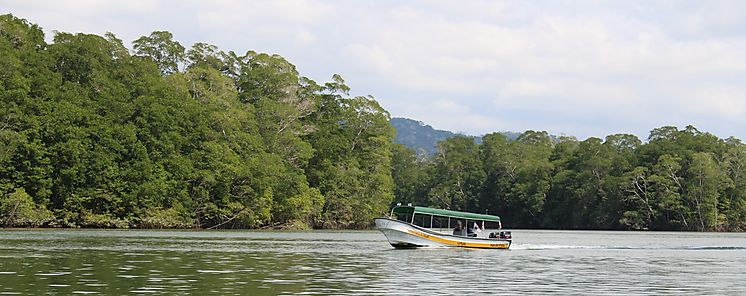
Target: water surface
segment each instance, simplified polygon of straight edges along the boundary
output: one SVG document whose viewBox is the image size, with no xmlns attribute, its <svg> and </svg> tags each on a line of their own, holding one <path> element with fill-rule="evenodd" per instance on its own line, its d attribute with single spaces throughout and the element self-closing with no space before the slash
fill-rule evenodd
<svg viewBox="0 0 746 296">
<path fill-rule="evenodd" d="M 746 294 L 746 233 L 672 233 L 650 232 L 548 231 L 515 230 L 512 250 L 434 249 L 398 250 L 391 248 L 381 233 L 374 231 L 320 231 L 298 232 L 222 231 L 66 230 L 0 230 L 0 295 L 139 294 L 177 294 L 188 295 L 225 294 L 248 295 L 307 294 L 494 294 L 503 292 L 511 294 L 586 294 L 590 295 L 649 294 L 659 295 Z"/>
</svg>

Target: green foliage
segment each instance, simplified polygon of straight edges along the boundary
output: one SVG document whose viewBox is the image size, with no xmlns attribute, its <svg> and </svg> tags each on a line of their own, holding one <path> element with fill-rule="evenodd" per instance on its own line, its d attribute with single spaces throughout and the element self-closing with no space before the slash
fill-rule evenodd
<svg viewBox="0 0 746 296">
<path fill-rule="evenodd" d="M 507 226 L 575 229 L 746 230 L 746 146 L 735 137 L 724 140 L 687 125 L 683 130 L 670 126 L 653 129 L 645 143 L 633 135 L 619 134 L 579 141 L 570 137 L 552 138 L 544 131 L 527 131 L 515 137 L 495 132 L 480 138 L 434 135 L 429 147 L 439 140 L 436 153 L 428 156 L 394 143 L 395 134 L 390 115 L 372 96 L 349 97 L 350 89 L 340 75 L 333 75 L 331 81 L 319 84 L 299 73 L 294 65 L 281 56 L 249 51 L 243 55 L 219 50 L 216 46 L 197 42 L 187 51 L 169 32 L 157 31 L 133 41 L 134 56 L 115 35 L 56 33 L 50 45 L 39 27 L 9 14 L 0 17 L 0 224 L 11 227 L 208 228 L 367 228 L 374 217 L 384 215 L 392 203 L 400 202 L 501 215 Z"/>
<path fill-rule="evenodd" d="M 138 226 L 142 228 L 151 228 L 155 229 L 172 228 L 189 228 L 193 226 L 193 220 L 182 215 L 183 209 L 171 208 L 166 209 L 151 209 L 146 216 L 142 217 Z"/>
<path fill-rule="evenodd" d="M 291 63 L 280 56 L 249 51 L 243 57 L 204 43 L 196 43 L 187 51 L 169 32 L 157 31 L 133 41 L 134 56 L 113 33 L 102 35 L 56 33 L 53 44 L 45 44 L 41 28 L 8 14 L 0 17 L 0 103 L 0 194 L 3 206 L 3 223 L 8 226 L 31 226 L 46 225 L 66 227 L 147 228 L 369 227 L 372 218 L 386 212 L 394 194 L 391 173 L 391 144 L 393 136 L 388 114 L 371 97 L 344 97 L 350 91 L 339 74 L 323 86 L 299 74 Z M 317 176 L 338 176 L 327 181 Z M 328 132 L 340 137 L 325 138 Z"/>
<path fill-rule="evenodd" d="M 392 147 L 392 174 L 394 185 L 395 202 L 399 202 L 419 204 L 423 205 L 428 203 L 426 197 L 427 193 L 421 184 L 428 182 L 428 175 L 426 171 L 428 163 L 426 159 L 419 158 L 414 150 L 406 147 L 400 144 L 394 144 Z"/>
<path fill-rule="evenodd" d="M 173 36 L 172 33 L 165 31 L 154 31 L 148 36 L 142 36 L 133 42 L 133 47 L 138 55 L 152 58 L 158 66 L 163 74 L 169 74 L 177 72 L 179 69 L 179 64 L 184 60 L 185 52 L 185 48 L 179 43 L 173 40 Z"/>
<path fill-rule="evenodd" d="M 129 228 L 129 222 L 125 219 L 116 218 L 111 214 L 101 214 L 85 213 L 82 217 L 82 221 L 78 225 L 82 227 L 93 228 Z"/>
<path fill-rule="evenodd" d="M 442 208 L 458 210 L 470 210 L 475 207 L 477 202 L 475 199 L 485 177 L 484 173 L 479 162 L 479 148 L 472 138 L 458 136 L 439 142 L 438 147 L 438 151 L 433 163 L 434 170 L 433 181 L 433 188 L 428 193 L 430 204 Z"/>
<path fill-rule="evenodd" d="M 726 139 L 726 142 L 728 147 L 722 163 L 726 174 L 732 183 L 725 187 L 725 194 L 721 195 L 721 198 L 718 204 L 719 207 L 725 215 L 726 220 L 723 226 L 725 229 L 746 230 L 746 178 L 745 172 L 746 164 L 746 148 L 740 140 L 733 138 Z"/>
<path fill-rule="evenodd" d="M 368 227 L 373 218 L 386 213 L 394 195 L 394 182 L 391 174 L 392 144 L 394 132 L 389 124 L 390 116 L 372 97 L 359 97 L 349 98 L 342 96 L 347 89 L 340 77 L 336 77 L 334 83 L 327 84 L 318 102 L 318 111 L 310 116 L 309 120 L 315 123 L 315 131 L 303 137 L 313 144 L 315 152 L 305 169 L 310 185 L 319 189 L 326 198 L 323 207 L 323 213 L 315 222 L 317 227 L 340 228 L 355 228 Z"/>
<path fill-rule="evenodd" d="M 415 160 L 414 150 L 402 151 L 395 149 L 394 176 L 397 186 L 396 202 L 458 208 L 501 215 L 507 226 L 518 227 L 577 229 L 692 230 L 745 230 L 745 182 L 746 146 L 735 138 L 723 140 L 689 126 L 682 130 L 675 127 L 664 127 L 652 130 L 648 143 L 643 143 L 636 136 L 624 134 L 610 135 L 604 140 L 591 138 L 581 141 L 565 137 L 554 141 L 544 132 L 529 131 L 512 140 L 498 133 L 484 135 L 482 144 L 468 143 L 465 138 L 441 141 L 439 154 L 431 158 Z M 426 193 L 431 199 L 421 199 Z M 472 151 L 479 149 L 479 156 Z"/>
<path fill-rule="evenodd" d="M 689 205 L 694 212 L 696 223 L 696 229 L 701 230 L 706 230 L 715 228 L 718 224 L 720 217 L 717 208 L 721 182 L 725 181 L 717 164 L 709 153 L 703 152 L 698 152 L 691 155 L 691 159 L 687 171 L 687 176 L 690 181 L 686 189 Z"/>
<path fill-rule="evenodd" d="M 18 188 L 12 193 L 0 197 L 0 223 L 5 227 L 35 227 L 42 226 L 52 221 L 53 217 L 51 211 L 47 210 L 43 205 L 36 205 L 29 194 L 27 194 L 23 188 Z"/>
</svg>

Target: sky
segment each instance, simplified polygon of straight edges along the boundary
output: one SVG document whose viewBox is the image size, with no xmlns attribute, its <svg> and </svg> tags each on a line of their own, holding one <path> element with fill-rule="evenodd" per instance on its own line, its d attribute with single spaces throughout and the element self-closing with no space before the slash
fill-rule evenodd
<svg viewBox="0 0 746 296">
<path fill-rule="evenodd" d="M 301 74 L 322 83 L 339 73 L 352 89 L 351 95 L 373 95 L 393 116 L 416 119 L 434 127 L 474 135 L 498 131 L 546 130 L 553 134 L 575 136 L 580 139 L 630 132 L 644 140 L 653 128 L 670 125 L 682 128 L 689 124 L 723 138 L 731 136 L 746 138 L 746 1 L 555 1 L 348 1 L 278 0 L 274 1 L 94 0 L 0 0 L 0 13 L 11 13 L 43 27 L 49 40 L 55 32 L 114 33 L 131 47 L 131 41 L 157 30 L 168 30 L 186 47 L 201 41 L 241 54 L 249 50 L 278 54 L 295 64 Z"/>
</svg>

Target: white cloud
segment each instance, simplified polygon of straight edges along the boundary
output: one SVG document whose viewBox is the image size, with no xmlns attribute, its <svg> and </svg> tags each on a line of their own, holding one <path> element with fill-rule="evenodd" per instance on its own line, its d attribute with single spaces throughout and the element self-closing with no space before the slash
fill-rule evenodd
<svg viewBox="0 0 746 296">
<path fill-rule="evenodd" d="M 506 123 L 497 118 L 482 114 L 461 103 L 456 99 L 439 98 L 434 100 L 420 99 L 428 103 L 417 106 L 407 103 L 401 104 L 393 103 L 394 107 L 401 109 L 403 113 L 399 116 L 403 116 L 417 119 L 431 125 L 437 129 L 447 129 L 456 132 L 464 132 L 469 134 L 478 135 L 496 131 L 494 126 L 504 126 Z M 405 100 L 394 100 L 397 102 L 413 101 L 410 97 Z"/>
<path fill-rule="evenodd" d="M 205 2 L 201 1 L 190 1 L 199 17 L 200 24 L 204 28 L 227 29 L 237 29 L 250 30 L 253 26 L 282 28 L 290 26 L 314 24 L 329 17 L 335 13 L 334 6 L 322 2 L 301 0 L 297 1 L 282 0 L 270 1 L 249 1 L 227 0 Z"/>
<path fill-rule="evenodd" d="M 355 2 L 339 1 L 178 1 L 32 1 L 6 1 L 6 9 L 50 29 L 102 33 L 110 30 L 127 41 L 155 30 L 170 30 L 185 46 L 200 40 L 243 53 L 249 49 L 281 54 L 297 65 L 302 73 L 321 81 L 336 73 L 342 74 L 356 93 L 373 95 L 395 116 L 409 116 L 440 128 L 465 131 L 477 134 L 489 131 L 539 129 L 585 137 L 632 131 L 645 138 L 648 130 L 665 124 L 705 126 L 720 136 L 733 134 L 746 139 L 746 133 L 739 130 L 746 122 L 746 1 L 625 1 L 621 2 L 527 1 L 514 2 L 474 1 L 467 2 L 431 1 L 400 2 L 396 1 Z"/>
</svg>

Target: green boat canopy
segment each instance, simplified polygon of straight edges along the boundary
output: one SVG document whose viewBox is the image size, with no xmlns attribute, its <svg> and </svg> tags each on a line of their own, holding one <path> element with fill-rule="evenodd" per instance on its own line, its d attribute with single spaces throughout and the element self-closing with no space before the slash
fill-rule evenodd
<svg viewBox="0 0 746 296">
<path fill-rule="evenodd" d="M 402 214 L 422 214 L 454 218 L 461 219 L 466 219 L 483 221 L 500 222 L 500 217 L 492 215 L 480 214 L 473 213 L 448 210 L 414 206 L 395 206 L 392 211 L 393 213 Z"/>
</svg>

